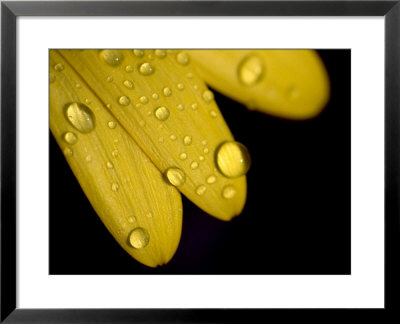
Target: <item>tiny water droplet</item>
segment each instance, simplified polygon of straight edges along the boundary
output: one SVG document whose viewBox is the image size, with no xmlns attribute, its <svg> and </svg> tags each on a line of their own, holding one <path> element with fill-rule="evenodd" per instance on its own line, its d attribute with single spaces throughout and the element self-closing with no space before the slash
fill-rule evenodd
<svg viewBox="0 0 400 324">
<path fill-rule="evenodd" d="M 165 50 L 155 50 L 155 55 L 159 58 L 161 59 L 166 57 L 167 54 Z"/>
<path fill-rule="evenodd" d="M 107 103 L 106 108 L 111 109 L 112 109 L 112 105 L 110 104 L 108 104 Z"/>
<path fill-rule="evenodd" d="M 65 142 L 72 145 L 76 143 L 78 139 L 75 133 L 71 132 L 68 132 L 64 134 L 63 138 Z"/>
<path fill-rule="evenodd" d="M 226 185 L 222 190 L 222 194 L 223 198 L 228 199 L 229 199 L 233 198 L 236 194 L 236 189 L 231 185 Z"/>
<path fill-rule="evenodd" d="M 58 72 L 60 72 L 64 70 L 64 65 L 60 63 L 54 65 L 54 70 Z"/>
<path fill-rule="evenodd" d="M 109 162 L 107 162 L 107 168 L 109 169 L 113 169 L 113 163 Z"/>
<path fill-rule="evenodd" d="M 210 110 L 210 115 L 212 118 L 216 118 L 217 117 L 217 113 L 213 110 L 211 112 Z"/>
<path fill-rule="evenodd" d="M 82 133 L 89 133 L 94 129 L 95 125 L 95 117 L 92 111 L 88 107 L 81 103 L 75 103 L 70 104 L 65 110 L 65 116 L 66 118 L 72 126 Z"/>
<path fill-rule="evenodd" d="M 184 184 L 186 180 L 186 176 L 184 172 L 180 169 L 176 167 L 172 167 L 168 169 L 167 168 L 165 175 L 169 182 L 174 186 L 180 186 Z"/>
<path fill-rule="evenodd" d="M 152 218 L 153 216 L 152 212 L 149 212 L 145 215 L 149 218 Z"/>
<path fill-rule="evenodd" d="M 113 183 L 111 187 L 112 191 L 117 192 L 119 189 L 119 185 L 117 183 Z"/>
<path fill-rule="evenodd" d="M 242 144 L 238 142 L 231 141 L 227 141 L 220 145 L 216 153 L 216 159 L 217 165 L 221 173 L 225 176 L 229 178 L 236 178 L 242 176 L 247 173 L 250 167 L 251 159 L 248 151 L 246 147 Z"/>
<path fill-rule="evenodd" d="M 158 100 L 159 99 L 159 95 L 157 93 L 153 93 L 152 96 L 152 97 L 154 100 Z"/>
<path fill-rule="evenodd" d="M 125 80 L 123 83 L 124 86 L 129 89 L 133 89 L 134 87 L 134 86 L 133 82 L 129 80 Z"/>
<path fill-rule="evenodd" d="M 134 55 L 137 57 L 143 57 L 145 53 L 144 54 L 144 50 L 136 49 L 134 50 L 133 51 Z"/>
<path fill-rule="evenodd" d="M 189 72 L 190 73 L 186 73 L 188 74 L 186 75 L 188 79 L 192 79 L 193 77 L 193 73 Z"/>
<path fill-rule="evenodd" d="M 65 148 L 63 152 L 65 156 L 71 156 L 73 155 L 73 151 L 71 149 L 67 147 L 68 148 Z"/>
<path fill-rule="evenodd" d="M 49 76 L 49 82 L 52 83 L 56 80 L 56 79 L 55 75 L 54 75 L 50 73 Z"/>
<path fill-rule="evenodd" d="M 186 160 L 187 156 L 187 154 L 185 153 L 181 153 L 179 157 L 180 157 L 181 160 Z"/>
<path fill-rule="evenodd" d="M 113 82 L 113 77 L 112 76 L 108 76 L 106 80 L 106 81 L 110 83 Z"/>
<path fill-rule="evenodd" d="M 136 218 L 133 216 L 132 216 L 128 218 L 128 222 L 131 223 L 135 223 L 136 222 Z"/>
<path fill-rule="evenodd" d="M 214 96 L 212 92 L 209 90 L 207 90 L 203 92 L 202 96 L 205 102 L 208 103 L 212 102 L 214 100 Z"/>
<path fill-rule="evenodd" d="M 159 142 L 163 143 L 164 141 L 164 137 L 160 136 L 162 137 L 159 137 Z"/>
<path fill-rule="evenodd" d="M 193 84 L 193 89 L 197 91 L 199 88 L 199 87 L 196 83 L 194 86 Z"/>
<path fill-rule="evenodd" d="M 264 68 L 263 63 L 261 59 L 253 55 L 249 55 L 244 58 L 239 64 L 238 69 L 238 75 L 240 82 L 246 86 L 253 86 L 259 82 L 262 78 L 264 73 Z"/>
<path fill-rule="evenodd" d="M 168 109 L 166 107 L 162 106 L 156 109 L 154 113 L 157 119 L 161 120 L 159 121 L 164 121 L 168 118 L 170 114 Z"/>
<path fill-rule="evenodd" d="M 177 54 L 176 59 L 179 64 L 184 65 L 188 65 L 190 61 L 190 57 L 189 57 L 188 53 L 184 52 L 181 52 Z"/>
<path fill-rule="evenodd" d="M 126 96 L 121 96 L 118 100 L 119 104 L 124 106 L 128 106 L 130 103 L 130 99 Z"/>
<path fill-rule="evenodd" d="M 136 105 L 136 108 L 138 108 L 138 110 L 141 106 L 140 102 L 139 104 L 138 102 Z"/>
<path fill-rule="evenodd" d="M 198 162 L 194 161 L 193 161 L 190 166 L 192 170 L 193 169 L 197 169 L 199 166 Z"/>
<path fill-rule="evenodd" d="M 146 96 L 141 96 L 139 99 L 142 104 L 147 104 L 149 100 Z"/>
<path fill-rule="evenodd" d="M 91 100 L 89 99 L 85 99 L 85 103 L 89 105 L 90 103 L 91 105 Z"/>
<path fill-rule="evenodd" d="M 134 68 L 130 65 L 128 65 L 125 67 L 125 71 L 129 73 L 133 72 Z"/>
<path fill-rule="evenodd" d="M 113 121 L 109 121 L 107 125 L 108 125 L 109 128 L 114 129 L 116 127 L 116 123 Z"/>
<path fill-rule="evenodd" d="M 209 149 L 208 148 L 204 148 L 203 152 L 206 154 L 209 153 Z"/>
<path fill-rule="evenodd" d="M 181 111 L 184 110 L 184 106 L 181 104 L 180 103 L 177 107 L 177 109 Z"/>
<path fill-rule="evenodd" d="M 120 64 L 121 64 L 122 60 L 123 60 L 123 56 L 121 52 L 117 50 L 104 50 L 100 52 L 101 57 L 103 58 L 106 63 L 112 66 L 116 66 Z"/>
<path fill-rule="evenodd" d="M 87 155 L 85 159 L 86 161 L 86 162 L 90 163 L 92 161 L 92 157 L 89 155 Z"/>
<path fill-rule="evenodd" d="M 173 93 L 172 92 L 170 88 L 166 87 L 163 89 L 163 92 L 164 96 L 168 97 L 169 96 Z"/>
<path fill-rule="evenodd" d="M 193 103 L 191 106 L 193 110 L 197 110 L 198 108 L 198 104 L 197 103 Z"/>
<path fill-rule="evenodd" d="M 118 139 L 114 139 L 114 143 L 116 144 L 120 142 L 119 141 Z"/>
<path fill-rule="evenodd" d="M 149 243 L 150 238 L 147 230 L 141 227 L 137 227 L 130 233 L 128 241 L 131 247 L 135 248 L 136 249 L 141 249 L 146 247 Z"/>
<path fill-rule="evenodd" d="M 177 86 L 178 90 L 182 91 L 182 89 L 183 91 L 185 87 L 183 83 L 178 83 Z"/>
<path fill-rule="evenodd" d="M 170 135 L 170 139 L 173 141 L 175 141 L 177 138 L 177 136 L 175 135 Z"/>
<path fill-rule="evenodd" d="M 81 88 L 82 87 L 80 83 L 76 83 L 75 87 L 76 85 L 76 88 Z"/>
<path fill-rule="evenodd" d="M 206 180 L 208 184 L 212 184 L 216 182 L 216 177 L 214 175 L 210 175 Z"/>
<path fill-rule="evenodd" d="M 202 161 L 204 161 L 205 157 L 204 159 L 204 156 L 199 156 L 199 160 Z"/>
<path fill-rule="evenodd" d="M 147 62 L 140 65 L 139 70 L 140 74 L 147 76 L 153 74 L 154 72 L 154 67 L 149 63 Z"/>
<path fill-rule="evenodd" d="M 183 140 L 183 143 L 186 145 L 190 145 L 192 142 L 192 137 L 190 136 L 185 136 Z"/>
<path fill-rule="evenodd" d="M 207 188 L 205 185 L 201 185 L 196 188 L 196 192 L 198 195 L 202 195 L 206 192 Z"/>
<path fill-rule="evenodd" d="M 207 144 L 207 140 L 202 140 L 201 143 L 202 145 L 206 145 Z"/>
<path fill-rule="evenodd" d="M 114 150 L 113 152 L 112 150 L 112 155 L 113 157 L 117 157 L 119 154 L 118 150 Z"/>
</svg>

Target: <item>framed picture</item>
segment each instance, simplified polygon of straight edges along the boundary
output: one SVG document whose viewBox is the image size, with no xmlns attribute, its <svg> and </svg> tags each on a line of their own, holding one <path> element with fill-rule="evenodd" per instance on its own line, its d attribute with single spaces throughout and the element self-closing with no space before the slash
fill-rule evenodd
<svg viewBox="0 0 400 324">
<path fill-rule="evenodd" d="M 397 309 L 399 221 L 398 214 L 398 163 L 399 1 L 287 1 L 227 2 L 223 1 L 31 2 L 4 1 L 2 5 L 2 115 L 1 320 L 7 322 L 169 322 L 236 322 L 264 316 L 273 309 L 337 309 L 375 309 L 377 316 L 384 316 Z M 88 170 L 74 167 L 71 156 L 78 159 L 81 134 L 89 133 L 73 120 L 77 115 L 96 116 L 96 128 L 102 126 L 113 136 L 103 135 L 113 148 L 103 167 L 108 172 L 118 169 L 125 151 L 121 146 L 125 135 L 113 137 L 115 132 L 127 133 L 130 141 L 144 152 L 146 163 L 154 164 L 162 183 L 179 188 L 184 195 L 168 196 L 164 204 L 172 204 L 182 228 L 174 251 L 168 260 L 148 261 L 135 252 L 150 243 L 164 247 L 151 230 L 137 224 L 154 224 L 159 230 L 163 221 L 157 207 L 145 213 L 143 221 L 125 211 L 121 197 L 113 203 L 111 198 L 128 188 L 127 196 L 142 191 L 125 178 L 111 182 L 102 204 L 96 199 L 103 187 L 102 173 L 96 172 L 94 182 L 86 181 Z M 222 145 L 212 145 L 212 132 L 223 133 L 226 126 L 239 143 L 248 147 L 241 151 L 250 168 L 246 174 L 247 190 L 241 209 L 226 219 L 217 211 L 218 200 L 210 201 L 206 194 L 221 175 L 230 181 L 229 186 L 224 183 L 220 199 L 241 199 L 237 184 L 218 161 Z M 163 162 L 170 157 L 156 153 L 179 142 L 180 148 L 198 145 L 204 153 L 193 159 L 188 149 L 179 155 L 187 182 L 205 164 L 215 165 L 215 173 L 205 178 L 205 186 L 195 185 L 193 195 L 178 183 L 182 173 L 170 175 Z M 299 68 L 305 76 L 300 80 L 315 90 L 321 83 L 316 75 L 307 77 L 314 59 L 326 74 L 328 87 L 326 99 L 318 112 L 303 118 L 301 101 L 295 101 L 299 91 L 292 81 Z M 51 106 L 59 99 L 58 82 L 71 83 L 82 103 L 62 103 L 60 112 L 67 117 L 59 132 Z M 263 89 L 275 109 L 261 110 L 260 104 L 246 99 L 249 83 L 260 77 L 268 81 Z M 169 76 L 146 85 L 152 91 L 140 97 L 139 74 L 147 75 L 143 66 L 152 60 Z M 120 81 L 131 95 L 115 97 L 117 107 L 107 104 L 108 88 L 130 73 L 126 62 L 132 62 L 132 81 Z M 182 117 L 181 124 L 194 134 L 162 133 L 165 120 L 188 110 L 192 117 Z M 182 91 L 191 86 L 195 97 L 197 88 L 205 87 L 197 97 L 216 106 L 200 126 L 202 110 Z M 244 91 L 236 90 L 223 73 L 238 52 L 237 75 Z M 153 119 L 133 124 L 125 122 L 126 106 L 131 106 Z M 81 145 L 86 165 L 95 160 L 102 148 Z M 110 206 L 114 206 L 128 221 L 115 230 Z M 194 83 L 192 71 L 180 72 L 180 65 L 186 65 L 187 59 L 200 78 Z M 144 145 L 142 139 L 149 135 L 152 123 L 157 126 L 156 139 Z M 279 104 L 279 95 L 294 103 L 288 113 Z M 319 96 L 316 91 L 307 101 L 308 106 Z M 242 75 L 241 70 L 246 63 L 250 74 Z M 156 191 L 162 192 L 164 185 L 155 183 Z M 313 61 L 304 60 L 303 53 L 310 54 Z M 97 102 L 104 104 L 101 114 Z M 213 118 L 220 123 L 213 128 Z"/>
</svg>

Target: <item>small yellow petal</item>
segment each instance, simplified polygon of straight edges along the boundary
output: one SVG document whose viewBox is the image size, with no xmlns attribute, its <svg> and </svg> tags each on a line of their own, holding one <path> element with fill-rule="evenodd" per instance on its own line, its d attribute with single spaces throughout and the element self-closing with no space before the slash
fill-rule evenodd
<svg viewBox="0 0 400 324">
<path fill-rule="evenodd" d="M 167 51 L 161 58 L 150 50 L 141 50 L 140 55 L 130 50 L 118 50 L 118 65 L 107 62 L 108 52 L 91 50 L 80 51 L 72 50 L 60 50 L 61 54 L 74 68 L 102 101 L 109 105 L 111 113 L 121 124 L 162 173 L 165 179 L 171 186 L 175 186 L 193 202 L 208 213 L 222 220 L 229 220 L 242 211 L 246 198 L 246 179 L 244 173 L 237 177 L 226 177 L 216 165 L 217 150 L 222 143 L 235 141 L 215 102 L 212 94 L 207 88 L 202 80 L 197 77 L 190 56 L 184 51 Z M 235 195 L 225 195 L 223 190 L 227 185 L 235 188 Z M 128 89 L 123 85 L 128 76 L 136 86 L 132 89 Z M 211 184 L 206 181 L 212 174 L 216 180 Z M 126 72 L 127 65 L 133 67 L 133 72 Z M 242 163 L 231 158 L 229 163 Z M 112 82 L 105 81 L 112 78 Z"/>
<path fill-rule="evenodd" d="M 311 50 L 189 50 L 190 55 L 198 68 L 199 73 L 209 85 L 222 93 L 237 100 L 249 108 L 280 117 L 292 119 L 304 119 L 315 117 L 325 106 L 329 98 L 330 88 L 327 72 L 321 60 L 315 51 Z"/>
<path fill-rule="evenodd" d="M 88 199 L 106 227 L 123 249 L 140 262 L 151 267 L 167 263 L 175 253 L 180 239 L 182 223 L 182 209 L 180 193 L 174 187 L 167 184 L 159 171 L 121 126 L 117 119 L 113 117 L 83 79 L 76 73 L 72 67 L 57 51 L 50 50 L 51 73 L 56 77 L 50 84 L 50 128 Z M 117 52 L 111 52 L 104 58 L 110 66 L 118 66 L 124 58 Z M 88 236 L 88 243 L 95 245 Z"/>
</svg>

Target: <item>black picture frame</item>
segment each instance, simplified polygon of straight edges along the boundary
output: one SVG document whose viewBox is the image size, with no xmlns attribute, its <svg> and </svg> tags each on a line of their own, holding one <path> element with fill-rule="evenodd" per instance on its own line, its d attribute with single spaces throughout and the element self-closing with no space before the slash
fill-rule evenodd
<svg viewBox="0 0 400 324">
<path fill-rule="evenodd" d="M 18 16 L 262 16 L 380 16 L 385 18 L 385 308 L 372 310 L 325 310 L 333 317 L 343 316 L 342 312 L 353 313 L 370 319 L 386 317 L 397 311 L 400 304 L 399 291 L 399 278 L 400 268 L 398 264 L 400 240 L 399 201 L 399 144 L 400 116 L 399 112 L 400 96 L 400 1 L 394 1 L 140 1 L 118 2 L 19 2 L 4 1 L 1 5 L 1 245 L 1 306 L 0 321 L 6 323 L 77 323 L 98 322 L 107 323 L 176 322 L 185 323 L 206 322 L 219 323 L 230 322 L 250 323 L 277 313 L 283 317 L 286 310 L 246 309 L 51 309 L 16 309 L 16 190 L 16 50 L 16 20 Z M 292 310 L 297 318 L 319 317 L 321 310 Z"/>
</svg>

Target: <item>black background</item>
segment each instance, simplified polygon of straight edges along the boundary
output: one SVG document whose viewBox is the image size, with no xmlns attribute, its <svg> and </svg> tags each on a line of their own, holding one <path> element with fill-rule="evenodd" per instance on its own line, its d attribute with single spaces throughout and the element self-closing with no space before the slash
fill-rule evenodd
<svg viewBox="0 0 400 324">
<path fill-rule="evenodd" d="M 87 200 L 54 139 L 50 133 L 50 274 L 349 274 L 351 270 L 350 263 L 350 173 L 351 159 L 350 134 L 350 50 L 323 50 L 318 52 L 327 67 L 331 82 L 331 98 L 325 110 L 317 117 L 311 120 L 299 122 L 284 120 L 248 110 L 242 105 L 215 92 L 215 99 L 236 140 L 246 145 L 252 155 L 252 166 L 247 176 L 248 186 L 248 196 L 245 208 L 241 215 L 230 222 L 219 221 L 200 210 L 183 196 L 183 224 L 181 241 L 175 256 L 167 265 L 153 269 L 140 264 L 126 253 L 107 231 Z"/>
</svg>

